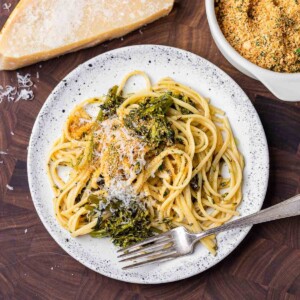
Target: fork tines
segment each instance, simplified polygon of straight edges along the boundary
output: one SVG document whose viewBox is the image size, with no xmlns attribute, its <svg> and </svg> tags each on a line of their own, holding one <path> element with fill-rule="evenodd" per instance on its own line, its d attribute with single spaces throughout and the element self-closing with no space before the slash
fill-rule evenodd
<svg viewBox="0 0 300 300">
<path fill-rule="evenodd" d="M 131 262 L 131 264 L 122 268 L 125 269 L 134 268 L 143 265 L 161 261 L 165 261 L 171 259 L 175 257 L 177 252 L 174 246 L 174 242 L 172 236 L 170 232 L 165 232 L 167 233 L 160 234 L 128 247 L 118 250 L 118 258 L 121 259 L 120 262 Z"/>
</svg>

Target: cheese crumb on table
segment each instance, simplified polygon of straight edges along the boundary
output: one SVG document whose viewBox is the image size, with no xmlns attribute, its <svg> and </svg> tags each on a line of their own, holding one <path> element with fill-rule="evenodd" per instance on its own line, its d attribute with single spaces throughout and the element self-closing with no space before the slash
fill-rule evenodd
<svg viewBox="0 0 300 300">
<path fill-rule="evenodd" d="M 3 9 L 6 10 L 10 10 L 11 6 L 11 3 L 7 3 L 5 2 L 2 6 Z"/>
<path fill-rule="evenodd" d="M 34 96 L 34 94 L 31 88 L 33 86 L 33 82 L 31 79 L 31 75 L 28 73 L 24 76 L 19 73 L 17 73 L 17 87 L 11 86 L 12 85 L 7 85 L 4 87 L 0 85 L 0 103 L 5 100 L 9 102 L 16 102 L 20 100 L 33 100 Z"/>
<path fill-rule="evenodd" d="M 7 184 L 6 187 L 7 189 L 12 191 L 13 190 L 15 189 L 11 186 Z"/>
</svg>

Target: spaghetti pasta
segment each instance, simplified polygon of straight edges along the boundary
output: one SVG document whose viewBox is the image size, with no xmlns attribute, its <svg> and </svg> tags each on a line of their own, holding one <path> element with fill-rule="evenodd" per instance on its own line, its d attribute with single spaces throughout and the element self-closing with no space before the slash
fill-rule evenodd
<svg viewBox="0 0 300 300">
<path fill-rule="evenodd" d="M 62 134 L 52 147 L 48 160 L 48 173 L 55 196 L 54 207 L 58 222 L 69 231 L 74 237 L 94 232 L 102 221 L 110 218 L 115 211 L 110 208 L 109 212 L 103 213 L 111 200 L 116 199 L 126 206 L 133 201 L 142 204 L 149 216 L 151 230 L 166 231 L 177 226 L 183 226 L 194 233 L 221 225 L 239 213 L 235 211 L 242 198 L 242 182 L 244 163 L 243 158 L 236 145 L 235 139 L 228 120 L 223 111 L 210 104 L 208 100 L 192 89 L 169 78 L 162 79 L 156 85 L 152 85 L 150 79 L 144 72 L 135 71 L 126 75 L 119 86 L 112 88 L 107 97 L 88 99 L 75 107 L 66 121 Z M 141 76 L 145 79 L 146 87 L 138 92 L 124 96 L 124 88 L 129 78 L 136 75 Z M 213 254 L 217 251 L 215 236 L 208 236 L 201 241 Z M 91 116 L 86 110 L 91 104 L 99 110 L 97 118 Z M 59 171 L 63 166 L 70 169 L 68 178 L 62 178 Z M 114 101 L 115 106 L 107 102 L 108 97 Z"/>
</svg>

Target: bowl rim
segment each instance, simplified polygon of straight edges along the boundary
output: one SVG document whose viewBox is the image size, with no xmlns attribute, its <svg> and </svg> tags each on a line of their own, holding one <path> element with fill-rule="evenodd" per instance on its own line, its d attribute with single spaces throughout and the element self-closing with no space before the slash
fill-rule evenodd
<svg viewBox="0 0 300 300">
<path fill-rule="evenodd" d="M 269 77 L 271 75 L 274 79 L 274 77 L 278 78 L 290 79 L 294 80 L 296 79 L 300 80 L 300 72 L 292 73 L 282 73 L 263 68 L 253 63 L 247 59 L 242 56 L 239 52 L 232 47 L 225 37 L 219 25 L 215 12 L 215 0 L 206 0 L 205 3 L 206 9 L 206 13 L 210 29 L 212 34 L 218 41 L 221 44 L 222 50 L 223 48 L 227 55 L 240 65 L 247 69 L 253 76 L 257 77 L 256 74 L 261 74 Z"/>
</svg>

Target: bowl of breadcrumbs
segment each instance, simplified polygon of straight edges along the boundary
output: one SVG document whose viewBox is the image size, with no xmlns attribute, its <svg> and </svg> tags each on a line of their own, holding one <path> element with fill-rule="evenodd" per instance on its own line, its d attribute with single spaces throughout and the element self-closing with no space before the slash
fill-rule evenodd
<svg viewBox="0 0 300 300">
<path fill-rule="evenodd" d="M 208 21 L 212 35 L 217 46 L 228 61 L 239 70 L 246 75 L 261 81 L 277 98 L 287 101 L 300 101 L 300 0 L 206 0 L 206 10 Z"/>
</svg>

